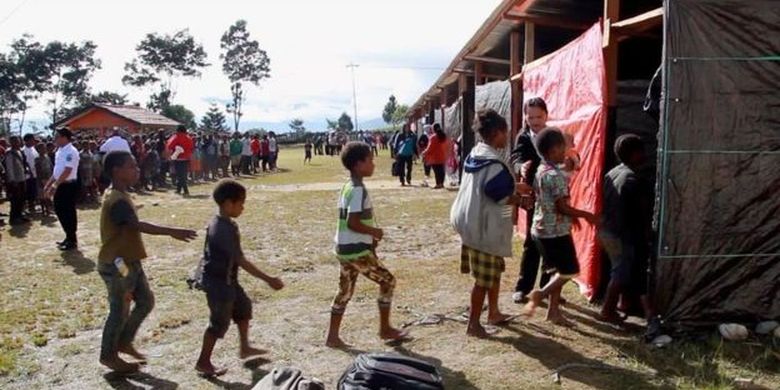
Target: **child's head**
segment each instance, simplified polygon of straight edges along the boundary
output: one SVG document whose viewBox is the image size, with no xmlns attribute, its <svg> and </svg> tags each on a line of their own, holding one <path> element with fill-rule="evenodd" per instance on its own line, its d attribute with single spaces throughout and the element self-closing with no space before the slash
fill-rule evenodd
<svg viewBox="0 0 780 390">
<path fill-rule="evenodd" d="M 562 131 L 560 129 L 553 127 L 549 127 L 542 130 L 535 138 L 535 143 L 537 151 L 548 161 L 556 164 L 560 164 L 564 162 L 566 153 L 566 141 Z"/>
<path fill-rule="evenodd" d="M 116 151 L 108 154 L 104 159 L 103 165 L 105 174 L 106 174 L 114 185 L 124 186 L 128 187 L 133 186 L 138 182 L 140 174 L 136 160 L 131 153 L 124 151 Z"/>
<path fill-rule="evenodd" d="M 373 154 L 369 145 L 363 142 L 355 141 L 347 144 L 344 148 L 341 154 L 341 160 L 344 167 L 351 172 L 352 176 L 363 177 L 369 177 L 373 175 L 374 169 Z"/>
<path fill-rule="evenodd" d="M 41 143 L 36 144 L 35 148 L 39 155 L 42 156 L 47 152 L 46 148 L 46 144 L 45 144 L 41 142 Z"/>
<path fill-rule="evenodd" d="M 546 123 L 548 118 L 548 111 L 546 102 L 541 97 L 535 97 L 526 101 L 523 109 L 527 126 L 535 133 L 542 131 L 546 127 Z"/>
<path fill-rule="evenodd" d="M 19 136 L 11 136 L 9 142 L 10 140 L 10 144 L 13 149 L 19 149 L 22 143 L 21 140 Z"/>
<path fill-rule="evenodd" d="M 240 216 L 244 209 L 244 204 L 246 197 L 246 188 L 241 184 L 233 180 L 227 179 L 223 179 L 218 183 L 213 192 L 213 199 L 218 205 L 222 214 L 232 218 L 236 218 Z"/>
<path fill-rule="evenodd" d="M 640 137 L 634 134 L 624 134 L 617 138 L 614 148 L 614 151 L 617 157 L 620 162 L 632 167 L 640 166 L 644 164 L 646 159 L 644 143 Z"/>
<path fill-rule="evenodd" d="M 488 109 L 477 112 L 475 120 L 475 130 L 483 138 L 484 142 L 498 149 L 504 148 L 507 144 L 508 130 L 508 125 L 505 119 L 493 109 Z"/>
<path fill-rule="evenodd" d="M 32 134 L 26 134 L 23 139 L 26 146 L 31 147 L 35 145 L 36 144 L 36 140 L 34 135 Z"/>
</svg>

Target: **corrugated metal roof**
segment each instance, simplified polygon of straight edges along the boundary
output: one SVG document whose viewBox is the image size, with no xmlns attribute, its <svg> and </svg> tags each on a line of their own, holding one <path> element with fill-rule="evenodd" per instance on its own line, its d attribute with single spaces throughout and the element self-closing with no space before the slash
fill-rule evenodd
<svg viewBox="0 0 780 390">
<path fill-rule="evenodd" d="M 97 103 L 92 106 L 101 108 L 111 112 L 112 113 L 142 125 L 161 126 L 178 126 L 180 123 L 167 117 L 146 109 L 136 106 L 113 105 Z"/>
</svg>

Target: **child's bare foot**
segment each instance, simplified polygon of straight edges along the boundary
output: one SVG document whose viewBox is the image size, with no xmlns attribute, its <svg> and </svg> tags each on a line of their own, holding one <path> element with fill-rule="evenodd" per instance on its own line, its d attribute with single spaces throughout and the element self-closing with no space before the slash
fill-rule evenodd
<svg viewBox="0 0 780 390">
<path fill-rule="evenodd" d="M 610 312 L 605 312 L 603 311 L 595 317 L 600 321 L 616 325 L 620 325 L 624 323 L 625 319 L 618 313 L 614 311 Z"/>
<path fill-rule="evenodd" d="M 227 368 L 218 368 L 214 366 L 211 362 L 207 362 L 203 363 L 199 362 L 195 364 L 195 369 L 201 376 L 208 377 L 216 377 L 224 375 L 227 371 Z"/>
<path fill-rule="evenodd" d="M 525 316 L 531 317 L 534 315 L 536 308 L 540 306 L 542 302 L 542 295 L 540 291 L 534 289 L 528 296 L 529 302 L 525 306 Z"/>
<path fill-rule="evenodd" d="M 120 346 L 118 349 L 119 352 L 126 354 L 138 360 L 140 364 L 145 364 L 147 360 L 146 356 L 135 349 L 133 345 L 129 344 L 130 345 Z"/>
<path fill-rule="evenodd" d="M 515 316 L 509 315 L 504 314 L 499 312 L 498 314 L 488 316 L 488 324 L 495 326 L 504 325 L 510 322 L 515 318 Z"/>
<path fill-rule="evenodd" d="M 330 348 L 347 348 L 351 345 L 349 345 L 343 341 L 338 337 L 328 337 L 326 341 L 325 345 Z"/>
<path fill-rule="evenodd" d="M 137 372 L 140 368 L 139 364 L 135 363 L 128 363 L 117 356 L 112 358 L 101 358 L 100 363 L 110 369 L 114 372 L 121 374 L 128 374 Z"/>
<path fill-rule="evenodd" d="M 548 313 L 546 320 L 556 325 L 564 327 L 573 327 L 573 324 L 565 318 L 562 314 L 558 314 L 550 315 Z"/>
<path fill-rule="evenodd" d="M 268 353 L 268 351 L 267 350 L 259 349 L 249 346 L 245 347 L 243 347 L 240 351 L 239 356 L 241 359 L 245 359 L 251 357 L 261 355 Z"/>
<path fill-rule="evenodd" d="M 409 335 L 407 331 L 399 330 L 391 327 L 391 328 L 381 331 L 379 335 L 382 340 L 389 341 L 399 341 L 407 338 Z"/>
<path fill-rule="evenodd" d="M 467 331 L 467 335 L 473 337 L 479 338 L 481 339 L 488 338 L 497 332 L 494 331 L 496 330 L 490 331 L 487 330 L 482 326 L 478 324 L 474 326 L 468 326 Z"/>
</svg>

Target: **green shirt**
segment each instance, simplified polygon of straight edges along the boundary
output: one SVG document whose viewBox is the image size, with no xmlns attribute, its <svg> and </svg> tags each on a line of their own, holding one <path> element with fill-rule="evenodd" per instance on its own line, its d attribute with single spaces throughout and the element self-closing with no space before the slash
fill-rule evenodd
<svg viewBox="0 0 780 390">
<path fill-rule="evenodd" d="M 233 156 L 240 156 L 242 152 L 243 145 L 241 141 L 242 140 L 234 139 L 230 141 L 230 155 Z"/>
</svg>

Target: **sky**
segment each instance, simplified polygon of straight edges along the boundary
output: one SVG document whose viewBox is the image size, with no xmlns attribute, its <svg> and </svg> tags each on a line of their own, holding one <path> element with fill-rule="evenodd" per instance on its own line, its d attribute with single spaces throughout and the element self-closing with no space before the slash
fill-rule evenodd
<svg viewBox="0 0 780 390">
<path fill-rule="evenodd" d="M 223 32 L 238 19 L 246 19 L 251 36 L 268 52 L 271 61 L 271 77 L 258 87 L 248 87 L 243 120 L 248 126 L 264 123 L 269 126 L 282 126 L 294 118 L 302 118 L 307 128 L 317 130 L 325 128 L 325 117 L 334 119 L 344 112 L 353 115 L 351 72 L 345 65 L 352 63 L 361 65 L 355 71 L 359 122 L 380 118 L 384 105 L 393 93 L 401 103 L 412 105 L 425 92 L 500 2 L 500 0 L 394 0 L 257 0 L 253 1 L 147 0 L 121 1 L 109 0 L 1 0 L 0 5 L 0 51 L 7 51 L 12 40 L 27 32 L 44 43 L 52 40 L 77 41 L 91 40 L 97 44 L 97 56 L 102 62 L 102 68 L 92 77 L 91 86 L 94 91 L 109 90 L 128 94 L 131 101 L 145 104 L 152 90 L 125 86 L 121 82 L 125 64 L 134 58 L 136 46 L 148 32 L 170 33 L 187 28 L 208 53 L 211 64 L 199 79 L 180 79 L 176 84 L 174 102 L 189 107 L 199 119 L 213 102 L 223 108 L 230 98 L 229 82 L 221 70 L 219 41 Z M 37 104 L 28 114 L 29 119 L 45 125 L 44 104 Z"/>
</svg>

